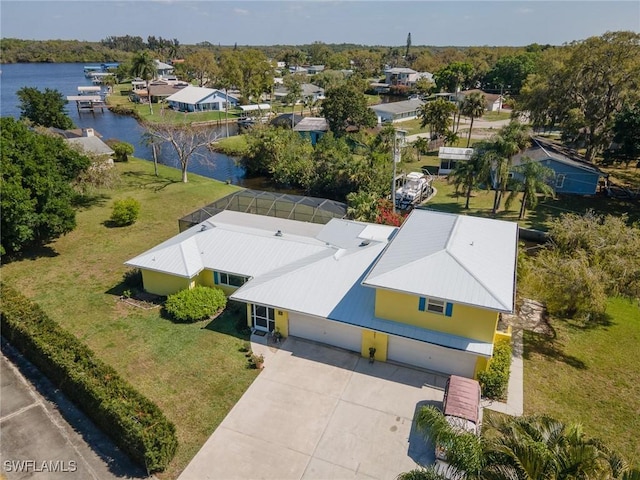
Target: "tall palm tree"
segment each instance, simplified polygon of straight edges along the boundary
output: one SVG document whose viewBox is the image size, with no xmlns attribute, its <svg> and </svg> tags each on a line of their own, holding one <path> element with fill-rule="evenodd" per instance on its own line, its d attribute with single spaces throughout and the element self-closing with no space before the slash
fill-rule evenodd
<svg viewBox="0 0 640 480">
<path fill-rule="evenodd" d="M 523 219 L 527 208 L 534 209 L 538 203 L 538 193 L 542 193 L 545 197 L 553 196 L 554 190 L 550 184 L 554 174 L 553 170 L 545 166 L 539 162 L 536 162 L 525 156 L 522 164 L 513 168 L 514 173 L 521 175 L 521 178 L 515 177 L 514 180 L 515 185 L 508 196 L 506 202 L 507 209 L 522 189 L 523 193 L 519 215 L 519 219 Z"/>
<path fill-rule="evenodd" d="M 463 190 L 466 200 L 464 209 L 469 209 L 470 196 L 473 190 L 478 184 L 483 175 L 485 169 L 484 164 L 484 159 L 482 151 L 476 150 L 470 160 L 466 161 L 458 161 L 453 170 L 448 177 L 448 182 L 454 184 L 457 193 Z"/>
<path fill-rule="evenodd" d="M 428 124 L 430 127 L 430 137 L 433 138 L 434 134 L 439 137 L 444 135 L 452 123 L 451 115 L 457 110 L 454 104 L 446 100 L 439 98 L 439 99 L 425 103 L 420 109 L 419 116 L 421 119 L 421 128 L 424 128 Z"/>
<path fill-rule="evenodd" d="M 474 119 L 482 116 L 485 110 L 486 100 L 484 95 L 478 92 L 474 92 L 467 96 L 462 103 L 460 107 L 460 113 L 470 118 L 470 125 L 467 143 L 467 148 L 469 147 L 470 143 L 474 120 Z"/>
<path fill-rule="evenodd" d="M 150 113 L 153 114 L 150 87 L 150 81 L 155 78 L 157 70 L 155 61 L 151 55 L 150 52 L 145 50 L 137 54 L 133 57 L 132 63 L 131 74 L 135 77 L 141 77 L 146 83 Z"/>
<path fill-rule="evenodd" d="M 528 126 L 516 121 L 511 121 L 508 125 L 504 126 L 493 139 L 492 153 L 495 165 L 494 170 L 494 181 L 495 193 L 493 209 L 493 214 L 497 213 L 499 207 L 503 196 L 507 189 L 512 157 L 526 149 L 529 145 L 530 141 L 530 130 Z"/>
</svg>

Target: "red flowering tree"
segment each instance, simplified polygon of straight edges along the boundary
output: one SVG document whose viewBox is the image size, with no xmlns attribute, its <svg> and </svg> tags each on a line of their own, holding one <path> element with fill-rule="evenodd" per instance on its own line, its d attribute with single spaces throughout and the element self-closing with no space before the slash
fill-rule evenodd
<svg viewBox="0 0 640 480">
<path fill-rule="evenodd" d="M 385 225 L 396 226 L 400 226 L 403 222 L 407 215 L 398 212 L 394 213 L 392 204 L 390 200 L 386 199 L 380 199 L 377 204 L 377 208 L 376 209 L 377 213 L 376 218 L 376 223 Z"/>
</svg>

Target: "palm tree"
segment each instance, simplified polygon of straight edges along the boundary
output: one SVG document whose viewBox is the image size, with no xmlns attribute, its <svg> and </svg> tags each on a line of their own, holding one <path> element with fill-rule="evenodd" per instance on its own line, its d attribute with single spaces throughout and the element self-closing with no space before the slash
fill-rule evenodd
<svg viewBox="0 0 640 480">
<path fill-rule="evenodd" d="M 156 75 L 156 66 L 155 61 L 148 51 L 142 51 L 134 56 L 132 62 L 131 74 L 135 77 L 139 77 L 145 80 L 149 103 L 150 113 L 153 114 L 150 87 L 150 82 Z"/>
<path fill-rule="evenodd" d="M 428 153 L 429 143 L 430 143 L 428 139 L 424 137 L 420 137 L 415 141 L 414 141 L 412 145 L 416 150 L 418 154 L 418 161 L 422 160 L 421 159 L 421 154 L 423 154 Z"/>
<path fill-rule="evenodd" d="M 514 173 L 521 175 L 522 179 L 514 178 L 515 186 L 507 197 L 506 204 L 508 209 L 520 190 L 524 192 L 523 193 L 519 215 L 519 219 L 523 219 L 527 208 L 535 209 L 538 203 L 538 193 L 542 193 L 545 197 L 553 196 L 554 190 L 550 184 L 554 174 L 553 170 L 545 166 L 539 162 L 536 162 L 527 157 L 523 157 L 521 165 L 513 168 Z"/>
<path fill-rule="evenodd" d="M 469 147 L 470 143 L 474 120 L 476 118 L 482 116 L 485 110 L 486 101 L 484 95 L 478 92 L 474 92 L 467 96 L 462 103 L 460 109 L 460 113 L 470 118 L 470 125 L 467 143 L 467 148 Z"/>
<path fill-rule="evenodd" d="M 529 127 L 516 121 L 511 121 L 508 125 L 504 126 L 493 139 L 491 148 L 494 164 L 494 181 L 495 193 L 493 209 L 493 214 L 496 214 L 501 202 L 503 195 L 507 188 L 508 184 L 511 161 L 512 157 L 528 147 L 530 140 L 530 134 Z"/>
<path fill-rule="evenodd" d="M 448 477 L 443 473 L 440 473 L 435 465 L 429 465 L 429 466 L 416 469 L 406 472 L 399 474 L 396 478 L 396 480 L 447 480 Z"/>
<path fill-rule="evenodd" d="M 456 108 L 454 104 L 446 100 L 439 98 L 439 99 L 425 103 L 420 110 L 419 116 L 421 119 L 421 128 L 424 128 L 428 123 L 430 127 L 430 137 L 433 138 L 434 134 L 439 137 L 444 135 L 452 123 L 451 115 L 455 112 Z"/>
<path fill-rule="evenodd" d="M 466 161 L 458 161 L 453 170 L 448 177 L 448 182 L 454 184 L 456 192 L 464 191 L 466 200 L 464 209 L 469 209 L 470 198 L 473 188 L 475 188 L 484 171 L 484 158 L 481 150 L 476 150 L 470 160 Z"/>
<path fill-rule="evenodd" d="M 417 413 L 416 422 L 418 429 L 435 443 L 446 447 L 449 478 L 504 480 L 567 480 L 597 478 L 633 479 L 639 474 L 629 467 L 624 460 L 596 439 L 587 438 L 579 424 L 566 424 L 547 416 L 531 416 L 515 417 L 493 414 L 486 410 L 481 436 L 477 437 L 469 432 L 461 432 L 450 425 L 442 413 L 433 406 L 426 406 Z"/>
</svg>

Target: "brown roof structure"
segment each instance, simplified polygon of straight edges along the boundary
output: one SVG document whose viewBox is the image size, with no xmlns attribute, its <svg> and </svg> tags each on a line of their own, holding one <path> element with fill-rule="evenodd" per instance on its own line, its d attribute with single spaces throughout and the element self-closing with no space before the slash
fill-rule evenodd
<svg viewBox="0 0 640 480">
<path fill-rule="evenodd" d="M 451 375 L 448 381 L 448 385 L 446 391 L 446 397 L 444 401 L 444 416 L 452 416 L 472 421 L 477 424 L 479 418 L 480 384 L 475 380 L 454 375 Z"/>
</svg>

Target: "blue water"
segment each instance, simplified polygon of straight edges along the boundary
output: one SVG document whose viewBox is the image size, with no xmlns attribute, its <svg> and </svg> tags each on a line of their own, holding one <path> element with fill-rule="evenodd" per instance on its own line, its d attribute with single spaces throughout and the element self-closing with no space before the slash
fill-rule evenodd
<svg viewBox="0 0 640 480">
<path fill-rule="evenodd" d="M 0 116 L 11 116 L 17 119 L 20 115 L 19 100 L 16 93 L 22 87 L 36 87 L 43 91 L 45 88 L 56 89 L 64 95 L 77 95 L 77 86 L 92 86 L 91 81 L 84 76 L 83 69 L 85 64 L 77 63 L 39 63 L 37 64 L 8 64 L 0 65 L 2 71 L 0 75 Z M 106 110 L 102 113 L 79 113 L 75 107 L 75 103 L 68 103 L 67 112 L 78 128 L 92 128 L 101 134 L 103 140 L 114 138 L 134 145 L 136 157 L 152 160 L 151 148 L 142 141 L 144 130 L 134 118 L 115 114 Z M 188 171 L 212 178 L 237 184 L 244 184 L 244 170 L 236 164 L 233 158 L 204 148 L 191 158 Z M 165 145 L 160 150 L 158 160 L 163 164 L 178 168 L 179 164 L 177 157 L 169 145 Z M 212 127 L 219 130 L 221 138 L 225 133 L 218 127 Z M 237 132 L 235 124 L 232 129 L 233 135 Z"/>
</svg>

